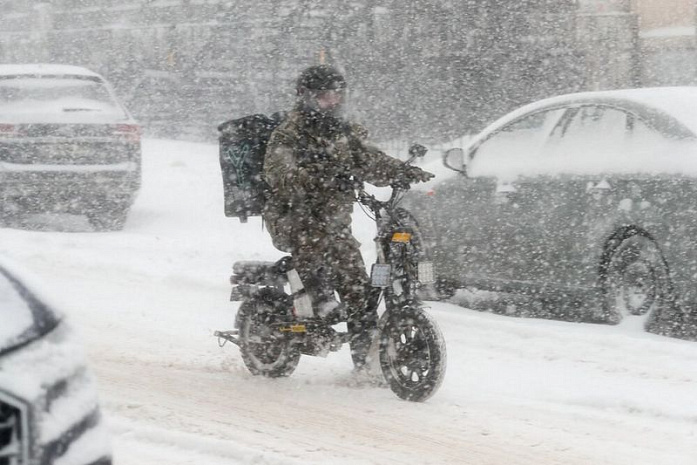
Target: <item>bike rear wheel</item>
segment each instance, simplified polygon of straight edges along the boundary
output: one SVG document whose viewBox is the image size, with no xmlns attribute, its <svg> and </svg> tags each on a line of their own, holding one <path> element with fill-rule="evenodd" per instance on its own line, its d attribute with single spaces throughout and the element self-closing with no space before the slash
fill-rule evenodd
<svg viewBox="0 0 697 465">
<path fill-rule="evenodd" d="M 421 308 L 411 307 L 404 307 L 387 313 L 380 337 L 379 356 L 381 369 L 392 391 L 399 397 L 405 400 L 418 402 L 427 400 L 436 392 L 442 383 L 446 371 L 447 357 L 444 339 L 437 322 Z"/>
<path fill-rule="evenodd" d="M 254 298 L 243 302 L 238 310 L 237 323 L 239 331 L 239 345 L 243 362 L 247 368 L 252 374 L 275 378 L 291 375 L 297 367 L 301 355 L 298 349 L 288 338 L 278 334 L 273 330 L 271 324 L 275 315 L 275 308 L 269 299 Z"/>
</svg>

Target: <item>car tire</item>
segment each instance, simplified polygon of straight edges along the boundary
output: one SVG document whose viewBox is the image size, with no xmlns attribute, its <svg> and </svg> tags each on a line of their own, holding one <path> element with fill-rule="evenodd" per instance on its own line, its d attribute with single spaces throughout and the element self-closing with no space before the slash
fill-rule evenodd
<svg viewBox="0 0 697 465">
<path fill-rule="evenodd" d="M 673 300 L 668 267 L 662 254 L 656 243 L 646 236 L 639 233 L 613 241 L 608 250 L 609 254 L 601 270 L 601 280 L 606 320 L 614 324 L 639 319 L 647 329 L 650 324 L 658 320 L 661 312 L 672 305 Z"/>
<path fill-rule="evenodd" d="M 96 231 L 118 231 L 123 229 L 130 209 L 121 207 L 105 211 L 95 212 L 87 214 L 88 221 Z"/>
</svg>

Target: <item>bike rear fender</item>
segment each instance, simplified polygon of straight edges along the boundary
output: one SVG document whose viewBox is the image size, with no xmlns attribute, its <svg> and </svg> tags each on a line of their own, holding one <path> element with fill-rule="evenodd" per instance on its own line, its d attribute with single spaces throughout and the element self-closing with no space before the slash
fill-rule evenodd
<svg viewBox="0 0 697 465">
<path fill-rule="evenodd" d="M 280 267 L 278 262 L 246 261 L 240 261 L 233 264 L 233 273 L 230 278 L 230 282 L 232 285 L 231 301 L 238 301 L 254 297 L 256 293 L 265 288 L 272 288 L 282 292 L 287 282 L 287 277 L 285 272 L 285 268 Z"/>
</svg>

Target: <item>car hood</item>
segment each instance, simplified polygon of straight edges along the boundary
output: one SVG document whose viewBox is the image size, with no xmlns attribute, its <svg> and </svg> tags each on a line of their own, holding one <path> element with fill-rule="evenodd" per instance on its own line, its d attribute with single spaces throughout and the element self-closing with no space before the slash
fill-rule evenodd
<svg viewBox="0 0 697 465">
<path fill-rule="evenodd" d="M 95 381 L 86 366 L 85 356 L 80 342 L 73 330 L 63 321 L 50 333 L 0 358 L 0 393 L 6 398 L 12 398 L 25 406 L 30 423 L 31 436 L 36 443 L 32 448 L 36 453 L 53 458 L 49 463 L 91 463 L 101 458 L 110 456 L 110 447 L 108 433 L 101 418 L 96 391 Z M 54 450 L 55 444 L 67 446 Z"/>
</svg>

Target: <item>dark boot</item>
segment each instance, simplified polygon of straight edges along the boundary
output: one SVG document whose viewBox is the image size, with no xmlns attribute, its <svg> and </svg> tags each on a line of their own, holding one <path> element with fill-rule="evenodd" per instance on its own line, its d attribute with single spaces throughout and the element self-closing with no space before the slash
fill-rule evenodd
<svg viewBox="0 0 697 465">
<path fill-rule="evenodd" d="M 314 306 L 316 316 L 329 325 L 333 325 L 347 320 L 347 315 L 346 306 L 333 298 L 328 298 L 320 299 Z"/>
<path fill-rule="evenodd" d="M 374 315 L 360 315 L 358 318 L 354 317 L 349 318 L 347 326 L 348 330 L 351 335 L 350 344 L 351 354 L 355 369 L 363 369 L 366 364 L 366 360 L 373 340 L 376 336 L 377 330 L 377 314 Z"/>
</svg>

